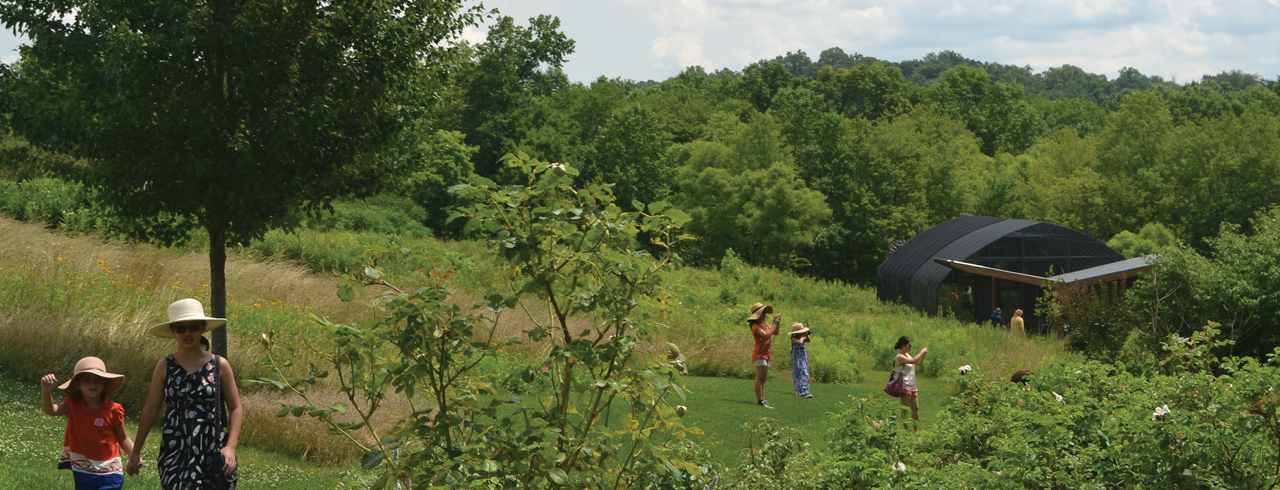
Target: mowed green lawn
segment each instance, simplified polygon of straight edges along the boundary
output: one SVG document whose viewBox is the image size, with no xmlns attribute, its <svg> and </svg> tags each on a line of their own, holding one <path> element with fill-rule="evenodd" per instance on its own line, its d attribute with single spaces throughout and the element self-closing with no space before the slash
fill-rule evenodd
<svg viewBox="0 0 1280 490">
<path fill-rule="evenodd" d="M 865 382 L 855 385 L 834 385 L 818 384 L 811 387 L 814 398 L 796 397 L 790 376 L 773 376 L 766 384 L 766 398 L 775 409 L 770 410 L 757 405 L 753 389 L 754 381 L 747 379 L 688 377 L 680 379 L 689 392 L 685 405 L 689 408 L 684 422 L 702 429 L 706 435 L 706 445 L 718 464 L 731 465 L 740 460 L 740 452 L 748 446 L 750 433 L 742 425 L 756 423 L 767 417 L 796 430 L 800 438 L 817 450 L 826 450 L 826 431 L 836 423 L 831 415 L 846 409 L 841 405 L 852 397 L 863 398 L 872 397 L 893 401 L 882 389 L 889 372 L 872 371 Z M 950 389 L 945 382 L 927 378 L 919 378 L 921 414 L 921 430 L 938 419 L 938 411 L 950 400 Z"/>
</svg>

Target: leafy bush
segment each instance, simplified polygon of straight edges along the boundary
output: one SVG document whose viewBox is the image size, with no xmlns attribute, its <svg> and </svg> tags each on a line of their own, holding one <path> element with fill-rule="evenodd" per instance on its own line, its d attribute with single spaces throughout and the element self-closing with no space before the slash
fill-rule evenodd
<svg viewBox="0 0 1280 490">
<path fill-rule="evenodd" d="M 0 180 L 0 210 L 8 213 L 18 220 L 27 221 L 37 220 L 46 222 L 55 227 L 60 227 L 69 222 L 80 222 L 77 218 L 72 217 L 77 213 L 84 213 L 89 206 L 89 195 L 82 185 L 49 178 L 41 178 L 22 182 L 17 182 Z"/>
<path fill-rule="evenodd" d="M 342 200 L 333 202 L 333 211 L 329 213 L 322 212 L 317 218 L 307 223 L 311 227 L 319 230 L 338 231 L 367 232 L 390 235 L 401 235 L 419 238 L 433 235 L 423 223 L 428 217 L 427 211 L 407 197 L 391 194 L 384 194 L 360 200 Z"/>
<path fill-rule="evenodd" d="M 836 424 L 829 433 L 831 452 L 812 462 L 811 480 L 795 484 L 773 475 L 756 483 L 753 488 L 1273 488 L 1280 479 L 1280 400 L 1275 381 L 1280 378 L 1280 349 L 1264 364 L 1253 358 L 1215 357 L 1222 344 L 1214 324 L 1189 337 L 1170 336 L 1162 346 L 1164 373 L 1136 375 L 1124 365 L 1092 361 L 1081 364 L 1059 364 L 1039 370 L 1027 385 L 1008 382 L 1003 376 L 989 376 L 977 368 L 967 374 L 949 370 L 958 390 L 942 415 L 942 422 L 918 433 L 905 430 L 902 406 L 888 396 L 851 400 L 849 408 L 832 417 Z"/>
<path fill-rule="evenodd" d="M 63 154 L 43 150 L 29 144 L 26 140 L 12 136 L 4 136 L 0 141 L 0 179 L 20 182 L 37 179 L 51 179 L 80 180 L 85 168 L 84 161 L 75 159 Z"/>
<path fill-rule="evenodd" d="M 286 406 L 279 415 L 314 416 L 356 444 L 355 431 L 367 432 L 375 444 L 365 445 L 364 468 L 388 467 L 374 487 L 382 489 L 409 478 L 418 487 L 450 486 L 620 488 L 660 472 L 685 483 L 699 479 L 707 465 L 681 458 L 698 455 L 679 442 L 700 431 L 680 424 L 682 391 L 675 366 L 644 348 L 664 326 L 657 322 L 665 292 L 658 272 L 669 263 L 670 255 L 650 256 L 636 238 L 644 235 L 663 249 L 688 217 L 662 203 L 653 203 L 638 212 L 622 212 L 613 202 L 609 186 L 572 187 L 574 168 L 509 158 L 511 169 L 524 174 L 527 186 L 500 186 L 480 177 L 464 190 L 482 203 L 463 211 L 466 231 L 481 231 L 511 275 L 484 299 L 490 315 L 462 314 L 443 285 L 453 272 L 430 269 L 435 283 L 408 293 L 398 289 L 373 301 L 387 314 L 375 322 L 340 325 L 321 322 L 329 334 L 320 347 L 332 366 L 313 366 L 305 373 L 291 372 L 293 348 L 274 335 L 262 336 L 270 355 L 261 362 L 276 373 L 256 382 L 290 390 L 307 400 L 307 406 Z M 500 349 L 493 339 L 500 312 L 521 304 L 526 294 L 547 302 L 552 322 L 534 325 L 523 333 L 531 341 L 552 340 L 551 352 L 538 368 L 518 373 L 531 393 L 529 403 L 498 389 L 475 370 Z M 397 430 L 381 435 L 370 422 L 389 390 L 425 397 L 429 405 L 398 417 Z M 307 398 L 308 386 L 333 373 L 354 405 L 317 406 Z M 339 296 L 348 301 L 363 293 L 363 282 L 382 283 L 382 271 L 368 266 L 362 279 L 339 283 Z M 428 259 L 402 247 L 381 251 L 406 255 L 413 268 L 428 269 Z M 570 328 L 569 317 L 590 317 L 592 326 L 582 331 Z M 362 422 L 337 422 L 334 416 L 353 409 Z M 608 428 L 610 417 L 620 417 L 619 429 Z"/>
</svg>

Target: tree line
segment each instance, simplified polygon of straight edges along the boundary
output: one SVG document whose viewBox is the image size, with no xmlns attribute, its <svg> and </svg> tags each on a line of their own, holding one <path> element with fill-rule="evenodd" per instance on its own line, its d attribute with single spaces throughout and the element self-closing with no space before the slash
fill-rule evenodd
<svg viewBox="0 0 1280 490">
<path fill-rule="evenodd" d="M 254 192 L 260 202 L 303 202 L 309 212 L 325 212 L 328 200 L 393 192 L 415 200 L 435 234 L 458 235 L 462 225 L 448 222 L 449 210 L 463 203 L 447 191 L 473 173 L 502 183 L 509 179 L 501 157 L 522 152 L 546 161 L 567 163 L 582 170 L 581 182 L 610 182 L 624 207 L 667 200 L 693 217 L 685 230 L 694 237 L 676 250 L 686 264 L 716 266 L 729 250 L 749 263 L 785 268 L 824 278 L 868 283 L 894 240 L 907 239 L 941 221 L 968 213 L 1045 220 L 1079 229 L 1103 240 L 1157 225 L 1201 253 L 1225 223 L 1250 231 L 1250 218 L 1276 204 L 1280 164 L 1280 100 L 1275 83 L 1235 70 L 1182 85 L 1126 67 L 1113 80 L 1066 65 L 1035 74 L 1030 68 L 974 61 L 948 50 L 895 64 L 831 47 L 813 61 L 802 51 L 748 65 L 739 71 L 691 67 L 660 83 L 601 78 L 589 83 L 572 83 L 561 69 L 576 47 L 553 16 L 538 16 L 525 23 L 498 16 L 483 43 L 454 43 L 447 52 L 431 52 L 430 73 L 385 84 L 377 119 L 342 129 L 349 131 L 379 130 L 378 145 L 344 135 L 331 138 L 342 152 L 307 152 L 307 158 L 331 167 L 317 183 L 288 181 L 299 190 L 319 190 L 314 199 L 284 199 L 270 187 Z M 68 131 L 47 131 L 71 111 L 45 111 L 52 81 L 35 76 L 35 58 L 25 57 L 9 69 L 6 99 L 14 136 L 31 140 L 37 148 L 93 159 Z M 230 222 L 248 225 L 250 238 L 264 224 L 288 227 L 302 221 L 290 205 Z M 256 150 L 261 156 L 284 155 L 293 147 L 280 138 L 303 130 L 292 127 Z M 312 164 L 290 157 L 286 173 L 306 176 Z M 107 192 L 118 207 L 136 207 L 129 195 Z M 365 88 L 355 84 L 332 87 L 354 98 Z M 285 118 L 284 105 L 263 117 Z M 411 100 L 420 112 L 396 111 Z M 343 117 L 352 118 L 351 106 L 337 105 Z M 338 113 L 312 112 L 315 122 Z M 348 163 L 335 167 L 334 154 Z"/>
<path fill-rule="evenodd" d="M 459 65 L 450 98 L 456 104 L 438 118 L 439 126 L 459 131 L 476 151 L 471 161 L 477 174 L 500 178 L 499 157 L 516 151 L 582 167 L 584 180 L 615 183 L 619 202 L 668 200 L 694 217 L 687 229 L 697 238 L 678 251 L 687 262 L 715 266 L 729 249 L 751 263 L 792 269 L 822 277 L 862 282 L 872 279 L 892 240 L 908 238 L 943 220 L 970 213 L 1050 221 L 1079 229 L 1103 240 L 1153 224 L 1165 226 L 1179 239 L 1202 251 L 1224 222 L 1248 227 L 1250 217 L 1278 202 L 1280 102 L 1273 83 L 1235 70 L 1182 85 L 1126 68 L 1113 80 L 1067 65 L 1035 74 L 1028 68 L 972 61 L 952 52 L 934 53 L 920 60 L 889 63 L 831 48 L 813 62 L 802 52 L 760 61 L 737 71 L 691 67 L 669 80 L 642 83 L 601 78 L 589 83 L 571 83 L 560 68 L 575 48 L 552 17 L 542 16 L 520 25 L 504 17 Z"/>
</svg>

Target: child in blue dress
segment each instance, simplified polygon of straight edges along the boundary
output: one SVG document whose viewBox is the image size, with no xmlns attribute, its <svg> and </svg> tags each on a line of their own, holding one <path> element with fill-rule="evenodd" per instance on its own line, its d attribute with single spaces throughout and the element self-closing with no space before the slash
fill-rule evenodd
<svg viewBox="0 0 1280 490">
<path fill-rule="evenodd" d="M 796 395 L 808 398 L 814 397 L 810 390 L 810 374 L 807 353 L 805 346 L 810 340 L 810 330 L 800 323 L 794 323 L 791 328 L 793 378 Z"/>
</svg>

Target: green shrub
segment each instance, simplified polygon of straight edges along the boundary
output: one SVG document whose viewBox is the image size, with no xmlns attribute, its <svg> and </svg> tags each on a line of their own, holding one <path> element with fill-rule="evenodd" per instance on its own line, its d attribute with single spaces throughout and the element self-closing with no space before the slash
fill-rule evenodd
<svg viewBox="0 0 1280 490">
<path fill-rule="evenodd" d="M 63 154 L 42 150 L 31 145 L 24 139 L 11 136 L 0 137 L 0 179 L 20 182 L 28 180 L 58 178 L 66 180 L 80 180 L 85 168 L 84 161 L 75 159 Z"/>
<path fill-rule="evenodd" d="M 432 231 L 422 224 L 428 217 L 427 211 L 407 197 L 389 194 L 384 194 L 361 200 L 337 200 L 332 203 L 333 208 L 332 212 L 321 212 L 317 218 L 309 222 L 308 226 L 317 230 L 363 232 L 391 235 L 400 235 L 418 238 L 432 236 Z"/>
<path fill-rule="evenodd" d="M 793 453 L 789 461 L 763 460 L 771 471 L 757 471 L 751 488 L 1272 488 L 1280 476 L 1275 465 L 1280 458 L 1280 394 L 1276 394 L 1276 380 L 1280 378 L 1280 349 L 1264 365 L 1253 358 L 1215 357 L 1213 352 L 1222 346 L 1215 324 L 1189 337 L 1168 337 L 1159 362 L 1162 372 L 1139 376 L 1123 365 L 1098 362 L 1056 364 L 1040 370 L 1028 384 L 1011 383 L 1000 373 L 986 373 L 976 368 L 964 376 L 956 371 L 941 374 L 954 382 L 958 390 L 941 415 L 942 422 L 912 433 L 903 425 L 905 412 L 896 400 L 881 396 L 851 400 L 844 411 L 832 415 L 833 426 L 828 435 L 830 452 L 818 455 Z M 777 468 L 796 469 L 809 475 L 803 482 L 791 482 L 779 475 Z M 775 437 L 785 437 L 785 431 L 775 431 Z"/>
<path fill-rule="evenodd" d="M 69 218 L 77 213 L 85 213 L 89 207 L 89 195 L 82 185 L 49 178 L 42 178 L 23 182 L 0 181 L 0 210 L 5 212 L 22 221 L 44 221 L 55 227 L 59 227 L 69 220 L 76 221 L 78 218 Z"/>
</svg>

